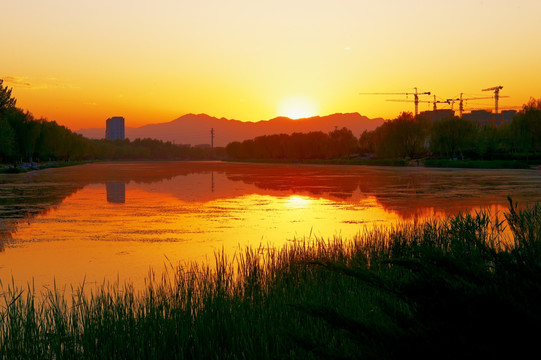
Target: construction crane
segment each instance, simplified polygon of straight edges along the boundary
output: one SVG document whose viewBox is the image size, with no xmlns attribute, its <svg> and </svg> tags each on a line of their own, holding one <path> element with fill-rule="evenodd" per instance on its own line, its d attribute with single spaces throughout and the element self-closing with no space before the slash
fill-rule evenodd
<svg viewBox="0 0 541 360">
<path fill-rule="evenodd" d="M 492 96 L 488 97 L 473 97 L 465 98 L 463 97 L 463 93 L 460 93 L 460 97 L 459 98 L 451 99 L 447 99 L 447 101 L 451 103 L 451 108 L 452 108 L 455 101 L 459 101 L 459 116 L 461 119 L 464 111 L 464 101 L 473 100 L 481 100 L 490 99 L 494 98 Z M 502 97 L 509 97 L 507 96 L 499 96 Z"/>
<path fill-rule="evenodd" d="M 495 110 L 494 114 L 497 115 L 498 113 L 498 109 L 499 91 L 504 87 L 502 86 L 495 86 L 497 87 L 485 88 L 487 89 L 482 89 L 482 91 L 494 91 L 495 105 Z"/>
<path fill-rule="evenodd" d="M 434 96 L 434 100 L 433 101 L 423 100 L 418 100 L 417 103 L 426 103 L 433 104 L 433 111 L 437 111 L 437 104 L 440 103 L 444 103 L 449 104 L 451 103 L 451 99 L 441 100 L 436 100 L 436 95 L 432 95 Z M 409 100 L 399 100 L 391 99 L 386 101 L 399 102 L 413 102 Z"/>
<path fill-rule="evenodd" d="M 463 97 L 463 93 L 460 93 L 460 97 L 455 99 L 447 99 L 450 103 L 451 101 L 451 108 L 452 108 L 455 101 L 458 101 L 459 103 L 459 117 L 462 118 L 464 110 L 464 101 L 473 100 L 492 99 L 492 97 L 475 97 L 465 98 Z"/>
<path fill-rule="evenodd" d="M 419 115 L 418 114 L 419 95 L 431 95 L 431 93 L 429 92 L 421 92 L 419 93 L 417 88 L 416 87 L 414 88 L 415 92 L 413 93 L 409 92 L 399 93 L 360 93 L 360 95 L 405 95 L 407 96 L 412 95 L 414 96 L 415 110 L 415 116 Z"/>
</svg>

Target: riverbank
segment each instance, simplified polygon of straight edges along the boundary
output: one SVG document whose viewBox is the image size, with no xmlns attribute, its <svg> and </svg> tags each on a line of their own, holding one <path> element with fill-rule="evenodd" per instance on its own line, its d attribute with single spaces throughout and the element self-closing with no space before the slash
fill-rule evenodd
<svg viewBox="0 0 541 360">
<path fill-rule="evenodd" d="M 241 160 L 225 159 L 221 159 L 218 161 L 233 162 L 273 164 L 296 164 L 319 165 L 363 165 L 370 166 L 419 167 L 470 169 L 540 169 L 541 166 L 533 165 L 525 161 L 505 160 L 463 160 L 429 159 L 410 160 L 398 159 L 302 159 L 298 160 L 286 159 L 245 159 Z M 51 168 L 57 168 L 92 163 L 97 161 L 53 161 L 42 163 L 24 163 L 17 166 L 0 164 L 0 174 L 13 173 L 20 173 Z M 116 160 L 107 162 L 113 162 L 136 161 L 140 162 L 159 161 L 167 161 L 165 160 Z M 216 159 L 208 159 L 203 161 L 216 161 Z M 175 160 L 178 161 L 191 161 L 189 160 Z"/>
<path fill-rule="evenodd" d="M 66 289 L 51 289 L 41 301 L 36 300 L 34 289 L 11 289 L 4 283 L 0 312 L 0 358 L 34 358 L 47 359 L 70 358 L 178 358 L 259 358 L 350 358 L 395 359 L 408 357 L 455 359 L 467 354 L 477 358 L 521 358 L 536 350 L 537 335 L 541 329 L 541 263 L 541 208 L 540 204 L 521 210 L 512 205 L 506 215 L 511 237 L 506 237 L 498 218 L 485 212 L 414 225 L 404 225 L 367 232 L 350 241 L 337 238 L 328 241 L 294 242 L 282 249 L 247 249 L 232 260 L 218 254 L 214 265 L 171 266 L 164 278 L 156 279 L 150 274 L 146 290 L 137 293 L 130 285 L 103 285 L 100 290 L 88 296 L 83 284 L 70 296 Z"/>
<path fill-rule="evenodd" d="M 400 159 L 226 159 L 223 161 L 232 162 L 252 163 L 273 164 L 298 164 L 321 165 L 360 165 L 383 166 L 406 166 L 408 165 L 407 161 Z"/>
<path fill-rule="evenodd" d="M 94 162 L 92 161 L 51 161 L 47 162 L 34 163 L 36 162 L 28 163 L 21 163 L 16 166 L 9 164 L 0 164 L 0 174 L 18 173 L 22 173 L 30 171 L 47 169 L 50 168 L 58 168 L 86 164 Z"/>
<path fill-rule="evenodd" d="M 424 166 L 429 167 L 449 168 L 490 169 L 523 169 L 538 168 L 537 166 L 530 164 L 526 161 L 508 160 L 458 160 L 436 159 L 426 159 L 424 162 Z"/>
<path fill-rule="evenodd" d="M 400 159 L 304 159 L 300 160 L 286 159 L 252 159 L 234 160 L 230 159 L 224 161 L 235 162 L 273 164 L 301 164 L 324 165 L 361 165 L 372 166 L 419 167 L 469 169 L 539 169 L 541 166 L 524 161 L 512 160 L 459 160 L 437 159 L 429 159 L 423 158 L 421 159 L 408 160 Z"/>
</svg>

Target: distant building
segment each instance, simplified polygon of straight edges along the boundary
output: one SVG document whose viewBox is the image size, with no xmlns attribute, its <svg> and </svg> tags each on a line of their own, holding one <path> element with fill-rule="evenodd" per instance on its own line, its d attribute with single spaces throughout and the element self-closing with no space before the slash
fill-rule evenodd
<svg viewBox="0 0 541 360">
<path fill-rule="evenodd" d="M 484 110 L 473 110 L 469 113 L 467 113 L 463 114 L 463 118 L 474 122 L 480 125 L 491 125 L 494 119 L 493 114 L 494 113 Z"/>
<path fill-rule="evenodd" d="M 123 117 L 117 117 L 112 117 L 106 120 L 106 131 L 105 138 L 108 140 L 118 140 L 116 139 L 125 140 L 125 121 Z"/>
<path fill-rule="evenodd" d="M 505 110 L 501 112 L 501 114 L 503 123 L 508 123 L 512 122 L 512 121 L 517 114 L 517 111 L 515 110 Z"/>
<path fill-rule="evenodd" d="M 463 118 L 473 121 L 481 125 L 490 125 L 499 126 L 512 121 L 517 112 L 514 110 L 505 110 L 500 113 L 495 115 L 494 113 L 484 110 L 474 110 L 469 113 L 463 114 Z"/>
<path fill-rule="evenodd" d="M 420 117 L 430 120 L 431 122 L 438 121 L 444 119 L 453 117 L 455 114 L 454 110 L 448 109 L 439 109 L 441 110 L 424 111 L 419 114 Z"/>
</svg>

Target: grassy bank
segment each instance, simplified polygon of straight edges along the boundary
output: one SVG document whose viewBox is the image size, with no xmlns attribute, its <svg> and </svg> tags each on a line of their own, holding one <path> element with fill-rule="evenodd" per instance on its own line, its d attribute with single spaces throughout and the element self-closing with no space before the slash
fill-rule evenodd
<svg viewBox="0 0 541 360">
<path fill-rule="evenodd" d="M 428 159 L 424 161 L 424 166 L 429 167 L 457 168 L 465 168 L 488 169 L 529 169 L 530 165 L 526 161 L 506 160 L 461 160 L 433 159 Z"/>
<path fill-rule="evenodd" d="M 0 165 L 0 174 L 5 173 L 21 173 L 30 171 L 46 169 L 51 168 L 58 168 L 78 165 L 92 163 L 92 161 L 49 161 L 51 162 L 35 163 L 31 164 L 29 163 L 25 163 L 16 167 L 11 165 Z"/>
<path fill-rule="evenodd" d="M 366 358 L 370 359 L 435 358 L 522 358 L 530 351 L 536 351 L 541 326 L 541 205 L 521 210 L 512 205 L 506 215 L 511 238 L 502 233 L 502 219 L 487 213 L 455 217 L 442 221 L 373 230 L 350 241 L 335 240 L 307 242 L 295 242 L 283 249 L 248 249 L 233 260 L 217 255 L 215 269 L 202 265 L 172 268 L 160 279 L 149 277 L 147 289 L 139 293 L 129 286 L 110 285 L 92 293 L 79 289 L 68 299 L 61 290 L 53 290 L 38 302 L 32 289 L 13 289 L 4 284 L 0 315 L 0 359 L 98 359 L 191 359 L 195 358 L 248 359 Z"/>
<path fill-rule="evenodd" d="M 327 165 L 360 165 L 383 166 L 407 166 L 407 161 L 400 159 L 250 159 L 234 160 L 230 159 L 227 161 L 237 162 L 258 163 L 281 164 L 304 164 Z"/>
<path fill-rule="evenodd" d="M 227 160 L 230 161 L 240 161 L 250 163 L 292 164 L 341 165 L 357 165 L 380 166 L 417 166 L 421 165 L 426 167 L 449 168 L 462 168 L 485 169 L 529 169 L 538 164 L 522 160 L 461 160 L 437 159 L 421 159 L 418 161 L 414 160 L 394 159 L 305 159 L 301 160 L 291 159 L 244 159 L 242 160 Z"/>
</svg>

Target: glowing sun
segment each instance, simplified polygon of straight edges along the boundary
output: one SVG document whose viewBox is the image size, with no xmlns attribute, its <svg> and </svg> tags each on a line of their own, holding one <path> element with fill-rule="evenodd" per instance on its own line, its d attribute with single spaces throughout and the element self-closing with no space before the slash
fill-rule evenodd
<svg viewBox="0 0 541 360">
<path fill-rule="evenodd" d="M 315 100 L 310 97 L 306 96 L 290 96 L 281 100 L 278 105 L 278 116 L 284 116 L 288 117 L 292 119 L 297 119 L 310 117 L 318 115 L 319 107 Z"/>
</svg>

